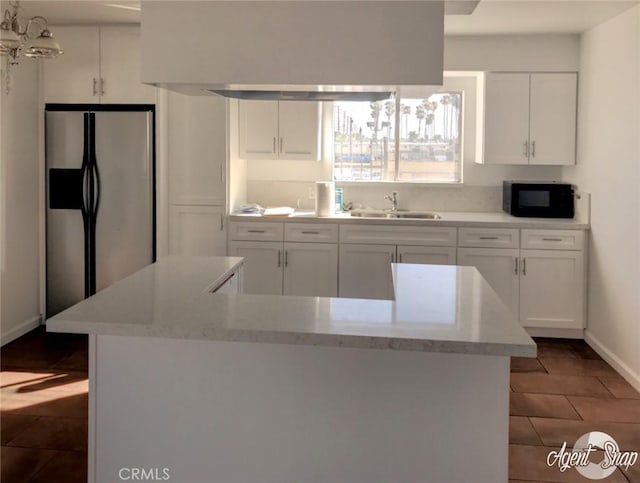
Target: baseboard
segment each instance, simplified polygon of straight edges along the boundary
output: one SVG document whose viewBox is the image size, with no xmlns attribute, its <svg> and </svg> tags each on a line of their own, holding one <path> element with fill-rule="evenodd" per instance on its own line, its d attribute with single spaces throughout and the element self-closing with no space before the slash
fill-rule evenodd
<svg viewBox="0 0 640 483">
<path fill-rule="evenodd" d="M 625 363 L 594 336 L 589 331 L 585 331 L 585 341 L 607 362 L 638 391 L 640 391 L 640 375 L 636 373 Z"/>
<path fill-rule="evenodd" d="M 525 331 L 532 337 L 564 338 L 571 339 L 584 339 L 584 329 L 567 329 L 545 328 L 529 327 L 525 327 Z"/>
<path fill-rule="evenodd" d="M 41 325 L 42 321 L 41 316 L 39 315 L 22 323 L 15 327 L 5 333 L 0 334 L 0 346 L 4 346 L 6 344 L 20 337 L 30 331 Z"/>
</svg>

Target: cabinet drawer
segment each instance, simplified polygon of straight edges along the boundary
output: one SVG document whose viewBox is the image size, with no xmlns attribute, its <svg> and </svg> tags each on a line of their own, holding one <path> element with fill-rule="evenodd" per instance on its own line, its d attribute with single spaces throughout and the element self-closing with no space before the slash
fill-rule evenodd
<svg viewBox="0 0 640 483">
<path fill-rule="evenodd" d="M 521 249 L 534 249 L 573 250 L 582 250 L 584 246 L 584 231 L 580 230 L 532 230 L 522 229 L 522 240 Z"/>
<path fill-rule="evenodd" d="M 422 227 L 370 225 L 340 225 L 340 243 L 375 244 L 420 245 L 418 246 L 456 246 L 456 228 L 452 227 Z"/>
<path fill-rule="evenodd" d="M 284 240 L 290 242 L 304 242 L 327 243 L 337 243 L 338 239 L 338 226 L 334 224 L 308 223 L 286 223 L 284 226 Z"/>
<path fill-rule="evenodd" d="M 458 228 L 458 246 L 464 247 L 515 248 L 519 248 L 519 229 L 488 228 Z"/>
<path fill-rule="evenodd" d="M 283 241 L 284 223 L 249 222 L 230 222 L 229 227 L 229 234 L 230 240 L 249 241 Z"/>
</svg>

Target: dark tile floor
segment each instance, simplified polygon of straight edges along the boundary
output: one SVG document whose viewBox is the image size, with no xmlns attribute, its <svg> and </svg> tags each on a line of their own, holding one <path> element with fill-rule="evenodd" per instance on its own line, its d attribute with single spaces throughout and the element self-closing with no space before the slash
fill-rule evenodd
<svg viewBox="0 0 640 483">
<path fill-rule="evenodd" d="M 537 359 L 512 358 L 510 413 L 510 450 L 509 472 L 510 482 L 589 482 L 572 469 L 562 473 L 546 465 L 548 451 L 559 447 L 566 441 L 569 447 L 585 432 L 600 430 L 613 436 L 622 449 L 640 451 L 640 394 L 627 383 L 583 341 L 537 339 L 539 355 Z M 0 352 L 1 374 L 0 454 L 2 483 L 25 482 L 73 483 L 86 481 L 87 461 L 87 336 L 48 334 L 40 328 L 3 347 Z M 627 472 L 618 470 L 603 482 L 640 483 L 640 462 Z"/>
</svg>

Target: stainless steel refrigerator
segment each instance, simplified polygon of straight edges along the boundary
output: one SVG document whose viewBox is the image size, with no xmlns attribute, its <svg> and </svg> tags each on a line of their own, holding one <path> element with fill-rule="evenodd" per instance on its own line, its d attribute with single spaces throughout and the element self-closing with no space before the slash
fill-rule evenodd
<svg viewBox="0 0 640 483">
<path fill-rule="evenodd" d="M 126 276 L 155 261 L 155 168 L 154 135 L 155 111 L 152 105 L 75 105 L 47 104 L 45 112 L 47 209 L 46 214 L 46 279 L 47 317 L 50 317 Z"/>
</svg>

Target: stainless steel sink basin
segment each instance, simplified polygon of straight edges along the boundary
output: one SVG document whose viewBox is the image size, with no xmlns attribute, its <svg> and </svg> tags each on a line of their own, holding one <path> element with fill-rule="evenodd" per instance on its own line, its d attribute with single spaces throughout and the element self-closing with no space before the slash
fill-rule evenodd
<svg viewBox="0 0 640 483">
<path fill-rule="evenodd" d="M 385 210 L 353 210 L 349 214 L 354 217 L 373 218 L 402 219 L 430 219 L 434 220 L 441 219 L 441 215 L 437 213 L 420 211 L 399 210 L 395 211 Z"/>
</svg>

